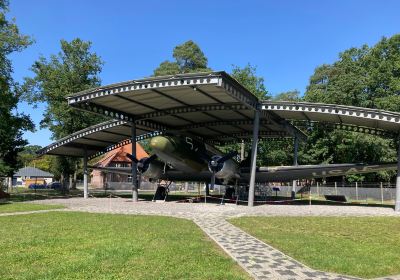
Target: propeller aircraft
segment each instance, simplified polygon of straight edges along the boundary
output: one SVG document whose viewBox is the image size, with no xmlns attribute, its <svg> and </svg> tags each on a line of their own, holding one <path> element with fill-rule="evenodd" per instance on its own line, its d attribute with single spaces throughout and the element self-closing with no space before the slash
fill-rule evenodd
<svg viewBox="0 0 400 280">
<path fill-rule="evenodd" d="M 211 189 L 216 182 L 226 185 L 243 184 L 247 184 L 250 176 L 250 163 L 247 159 L 239 163 L 235 158 L 238 152 L 234 151 L 224 154 L 216 148 L 188 135 L 170 134 L 155 136 L 150 141 L 150 146 L 154 154 L 148 157 L 138 160 L 133 156 L 128 154 L 131 160 L 137 163 L 137 168 L 139 183 L 142 176 L 152 180 L 183 181 L 196 181 L 210 183 Z M 394 170 L 398 167 L 396 163 L 376 164 L 354 164 L 332 164 L 310 165 L 283 166 L 269 167 L 258 167 L 256 171 L 256 182 L 264 182 L 288 181 L 300 179 L 307 179 L 354 174 L 370 173 L 385 170 Z M 131 167 L 101 167 L 91 166 L 91 168 L 100 170 L 106 172 L 131 175 Z"/>
</svg>

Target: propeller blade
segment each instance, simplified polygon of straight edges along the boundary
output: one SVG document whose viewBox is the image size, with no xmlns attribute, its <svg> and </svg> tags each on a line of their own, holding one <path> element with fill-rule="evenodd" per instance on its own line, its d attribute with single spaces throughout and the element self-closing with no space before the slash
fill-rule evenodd
<svg viewBox="0 0 400 280">
<path fill-rule="evenodd" d="M 231 152 L 223 156 L 217 160 L 217 163 L 223 163 L 228 160 L 232 158 L 238 154 L 238 152 L 236 151 L 231 151 Z"/>
<path fill-rule="evenodd" d="M 144 160 L 143 165 L 145 165 L 149 164 L 153 161 L 158 158 L 156 154 L 154 154 Z"/>
<path fill-rule="evenodd" d="M 211 157 L 209 155 L 204 152 L 200 151 L 198 151 L 198 153 L 201 159 L 207 162 L 210 162 L 211 161 Z"/>
<path fill-rule="evenodd" d="M 139 161 L 137 158 L 132 155 L 128 153 L 126 153 L 127 157 L 132 161 L 136 163 L 140 162 Z"/>
</svg>

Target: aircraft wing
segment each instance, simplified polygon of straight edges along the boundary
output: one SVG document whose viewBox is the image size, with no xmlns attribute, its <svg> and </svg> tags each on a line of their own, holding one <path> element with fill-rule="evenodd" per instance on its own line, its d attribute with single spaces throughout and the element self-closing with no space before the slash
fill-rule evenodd
<svg viewBox="0 0 400 280">
<path fill-rule="evenodd" d="M 371 173 L 380 171 L 395 170 L 397 169 L 397 163 L 387 163 L 383 164 L 333 164 L 311 165 L 286 166 L 268 167 L 261 167 L 257 168 L 256 177 L 256 182 L 278 182 L 289 181 L 299 179 L 308 179 L 326 177 L 340 176 L 354 174 L 358 174 Z M 198 181 L 203 182 L 211 180 L 211 172 L 207 171 L 192 173 L 185 172 L 173 169 L 170 169 L 165 172 L 160 179 L 172 181 Z M 131 171 L 130 167 L 101 167 L 91 166 L 90 168 L 102 171 L 108 173 L 116 173 L 128 175 L 131 175 Z M 248 183 L 250 175 L 249 168 L 241 168 L 239 183 Z"/>
<path fill-rule="evenodd" d="M 395 170 L 397 169 L 397 163 L 387 163 L 383 164 L 333 164 L 311 165 L 285 166 L 271 167 L 261 167 L 257 169 L 256 176 L 256 182 L 270 182 L 289 181 L 299 179 L 309 179 L 316 178 L 340 176 L 354 174 L 358 174 L 371 173 L 380 171 Z M 242 169 L 241 175 L 241 179 L 248 180 L 250 176 L 248 167 L 246 171 Z"/>
</svg>

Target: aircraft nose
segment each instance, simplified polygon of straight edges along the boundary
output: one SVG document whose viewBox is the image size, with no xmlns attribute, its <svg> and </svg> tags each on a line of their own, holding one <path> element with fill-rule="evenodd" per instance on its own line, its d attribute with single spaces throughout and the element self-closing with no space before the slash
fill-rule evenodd
<svg viewBox="0 0 400 280">
<path fill-rule="evenodd" d="M 170 153 L 174 151 L 174 149 L 173 145 L 169 139 L 165 137 L 161 136 L 155 136 L 157 137 L 153 137 L 150 142 L 150 147 L 156 151 L 163 152 L 168 152 Z"/>
</svg>

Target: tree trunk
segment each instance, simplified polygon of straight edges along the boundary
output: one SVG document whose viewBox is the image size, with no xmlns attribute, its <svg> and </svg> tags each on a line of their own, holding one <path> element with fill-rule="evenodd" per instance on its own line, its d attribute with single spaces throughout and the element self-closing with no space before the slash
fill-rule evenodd
<svg viewBox="0 0 400 280">
<path fill-rule="evenodd" d="M 8 178 L 8 192 L 11 192 L 12 188 L 12 181 L 13 177 L 12 176 Z"/>
<path fill-rule="evenodd" d="M 72 189 L 74 189 L 74 191 L 77 187 L 77 172 L 75 169 L 73 176 L 72 185 Z"/>
</svg>

